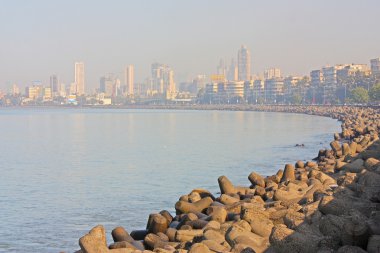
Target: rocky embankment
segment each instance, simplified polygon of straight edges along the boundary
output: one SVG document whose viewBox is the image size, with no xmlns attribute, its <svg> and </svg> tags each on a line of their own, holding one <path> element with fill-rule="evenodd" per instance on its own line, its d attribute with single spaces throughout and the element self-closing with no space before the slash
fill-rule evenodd
<svg viewBox="0 0 380 253">
<path fill-rule="evenodd" d="M 320 150 L 316 161 L 298 161 L 294 164 L 287 164 L 274 175 L 265 177 L 253 172 L 249 174 L 246 186 L 235 186 L 225 175 L 218 178 L 221 193 L 218 197 L 203 189 L 195 189 L 187 195 L 181 196 L 175 206 L 176 212 L 175 216 L 165 210 L 150 215 L 148 219 L 146 229 L 129 233 L 122 227 L 115 228 L 112 232 L 113 243 L 107 244 L 104 227 L 100 225 L 94 228 L 79 240 L 80 252 L 86 253 L 109 252 L 142 253 L 140 252 L 181 253 L 233 252 L 237 253 L 260 252 L 371 252 L 380 252 L 380 143 L 378 135 L 380 128 L 379 109 L 346 107 L 261 106 L 250 110 L 274 111 L 304 113 L 331 117 L 342 121 L 342 132 L 334 135 L 334 140 L 330 143 L 331 149 Z"/>
</svg>

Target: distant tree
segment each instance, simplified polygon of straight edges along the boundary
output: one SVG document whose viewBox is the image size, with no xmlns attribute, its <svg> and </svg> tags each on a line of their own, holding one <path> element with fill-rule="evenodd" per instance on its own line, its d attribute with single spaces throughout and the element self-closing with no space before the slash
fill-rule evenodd
<svg viewBox="0 0 380 253">
<path fill-rule="evenodd" d="M 380 83 L 378 83 L 372 87 L 369 92 L 369 94 L 371 101 L 380 101 Z"/>
<path fill-rule="evenodd" d="M 293 94 L 291 98 L 291 100 L 292 104 L 296 104 L 298 105 L 302 103 L 302 96 L 300 94 L 296 93 L 297 94 Z"/>
<path fill-rule="evenodd" d="M 347 99 L 346 97 L 345 103 L 348 104 L 353 104 L 354 103 L 352 99 L 349 97 Z"/>
<path fill-rule="evenodd" d="M 369 99 L 368 91 L 362 87 L 357 87 L 351 91 L 351 95 L 350 97 L 353 101 L 355 103 L 366 103 L 370 100 Z"/>
</svg>

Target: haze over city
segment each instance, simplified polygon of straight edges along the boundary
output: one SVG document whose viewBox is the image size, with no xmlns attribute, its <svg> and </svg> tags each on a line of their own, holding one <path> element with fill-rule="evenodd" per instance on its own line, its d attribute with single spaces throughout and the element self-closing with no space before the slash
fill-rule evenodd
<svg viewBox="0 0 380 253">
<path fill-rule="evenodd" d="M 380 43 L 379 22 L 380 0 L 188 0 L 1 0 L 0 5 L 0 193 L 0 252 L 61 253 L 217 253 L 284 253 L 293 252 L 380 253 Z"/>
<path fill-rule="evenodd" d="M 279 67 L 283 72 L 301 75 L 308 74 L 311 70 L 327 64 L 352 63 L 369 64 L 369 59 L 380 56 L 380 36 L 377 32 L 376 17 L 380 8 L 380 2 L 375 0 L 361 1 L 300 1 L 199 1 L 184 2 L 172 1 L 53 1 L 3 1 L 0 11 L 0 29 L 2 36 L 0 43 L 0 89 L 6 89 L 14 82 L 22 88 L 37 80 L 48 85 L 50 75 L 57 74 L 62 82 L 69 84 L 74 81 L 73 66 L 74 62 L 83 61 L 86 67 L 86 90 L 91 91 L 99 86 L 99 78 L 106 73 L 122 73 L 126 65 L 133 64 L 135 69 L 135 82 L 143 82 L 149 75 L 152 62 L 159 62 L 167 64 L 175 71 L 175 82 L 187 81 L 199 74 L 213 75 L 221 57 L 228 62 L 237 56 L 237 51 L 243 43 L 251 50 L 252 74 L 262 73 L 266 68 Z"/>
</svg>

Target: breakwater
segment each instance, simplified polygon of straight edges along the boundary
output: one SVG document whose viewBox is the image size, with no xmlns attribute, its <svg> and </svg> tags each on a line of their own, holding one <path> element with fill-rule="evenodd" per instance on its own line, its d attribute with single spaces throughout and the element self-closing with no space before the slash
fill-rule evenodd
<svg viewBox="0 0 380 253">
<path fill-rule="evenodd" d="M 176 216 L 164 210 L 150 215 L 145 229 L 129 233 L 122 227 L 115 228 L 112 232 L 114 243 L 107 245 L 104 228 L 100 225 L 94 228 L 79 240 L 80 252 L 252 252 L 366 252 L 378 252 L 380 245 L 379 232 L 380 222 L 380 162 L 380 144 L 378 138 L 380 123 L 379 110 L 374 108 L 308 106 L 227 106 L 223 107 L 191 108 L 199 109 L 246 110 L 303 113 L 335 118 L 342 122 L 342 132 L 335 134 L 328 150 L 319 150 L 316 161 L 300 161 L 286 165 L 273 176 L 263 177 L 254 172 L 248 172 L 247 186 L 235 186 L 225 175 L 218 178 L 221 193 L 218 197 L 203 189 L 195 189 L 188 194 L 181 196 L 175 206 Z"/>
</svg>

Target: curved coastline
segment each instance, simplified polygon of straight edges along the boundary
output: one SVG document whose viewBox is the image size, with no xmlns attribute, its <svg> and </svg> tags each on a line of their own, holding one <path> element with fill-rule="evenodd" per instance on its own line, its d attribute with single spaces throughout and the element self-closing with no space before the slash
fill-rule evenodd
<svg viewBox="0 0 380 253">
<path fill-rule="evenodd" d="M 112 232 L 114 243 L 107 246 L 104 228 L 100 224 L 79 240 L 80 252 L 239 252 L 287 252 L 290 248 L 297 252 L 316 252 L 322 250 L 329 252 L 344 252 L 348 250 L 375 252 L 370 250 L 380 245 L 378 226 L 380 222 L 379 204 L 380 200 L 380 162 L 380 144 L 378 138 L 380 126 L 379 108 L 365 107 L 311 106 L 272 106 L 160 106 L 116 107 L 134 109 L 182 109 L 248 111 L 298 113 L 328 117 L 342 121 L 342 133 L 334 133 L 334 140 L 330 143 L 331 149 L 319 151 L 316 162 L 308 161 L 298 161 L 294 164 L 288 164 L 274 176 L 263 177 L 253 172 L 248 177 L 250 184 L 245 187 L 235 186 L 224 176 L 219 177 L 218 181 L 222 195 L 215 197 L 205 189 L 194 189 L 190 194 L 181 196 L 175 206 L 177 214 L 175 217 L 165 210 L 149 216 L 146 229 L 129 233 L 122 227 L 115 228 Z"/>
</svg>

